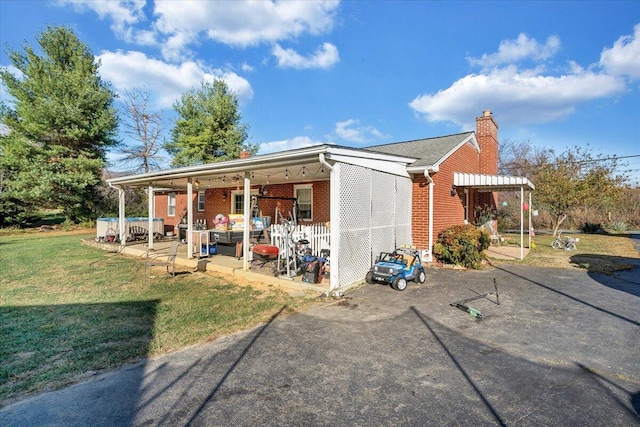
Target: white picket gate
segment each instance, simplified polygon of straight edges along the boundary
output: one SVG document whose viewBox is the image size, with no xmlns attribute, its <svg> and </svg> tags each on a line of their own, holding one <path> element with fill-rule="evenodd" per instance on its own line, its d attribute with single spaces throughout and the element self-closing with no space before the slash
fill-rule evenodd
<svg viewBox="0 0 640 427">
<path fill-rule="evenodd" d="M 330 250 L 330 232 L 324 223 L 315 223 L 317 224 L 303 225 L 299 225 L 293 228 L 292 234 L 292 238 L 294 242 L 304 239 L 310 241 L 309 245 L 314 256 L 320 256 L 320 251 L 324 249 Z M 284 225 L 280 224 L 273 224 L 269 229 L 271 240 L 271 244 L 276 246 L 282 250 L 284 249 L 285 242 L 283 242 L 283 229 Z"/>
</svg>

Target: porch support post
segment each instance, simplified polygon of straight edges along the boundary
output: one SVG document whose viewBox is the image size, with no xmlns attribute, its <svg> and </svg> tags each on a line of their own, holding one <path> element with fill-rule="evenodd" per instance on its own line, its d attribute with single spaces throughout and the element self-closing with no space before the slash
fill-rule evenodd
<svg viewBox="0 0 640 427">
<path fill-rule="evenodd" d="M 520 260 L 523 260 L 524 256 L 523 246 L 524 242 L 523 240 L 524 226 L 524 187 L 521 186 L 520 191 Z"/>
<path fill-rule="evenodd" d="M 244 177 L 244 200 L 243 205 L 244 219 L 243 242 L 242 246 L 243 260 L 243 270 L 248 272 L 249 268 L 249 244 L 251 213 L 250 211 L 251 185 L 249 172 L 245 172 Z"/>
<path fill-rule="evenodd" d="M 187 258 L 189 259 L 193 257 L 193 189 L 192 178 L 188 178 L 187 187 L 187 226 L 188 224 L 187 233 Z"/>
<path fill-rule="evenodd" d="M 531 240 L 532 222 L 532 207 L 531 202 L 532 198 L 531 191 L 529 191 L 529 206 L 528 215 L 529 235 L 528 246 L 530 250 L 531 248 Z"/>
<path fill-rule="evenodd" d="M 148 250 L 154 250 L 153 242 L 154 208 L 154 189 L 150 184 L 148 187 Z"/>
<path fill-rule="evenodd" d="M 331 257 L 330 280 L 331 284 L 328 293 L 340 286 L 339 268 L 340 264 L 339 247 L 340 249 L 340 229 L 341 225 L 339 192 L 340 188 L 339 178 L 340 174 L 340 163 L 336 163 L 335 165 L 326 167 L 330 168 L 330 243 Z"/>
<path fill-rule="evenodd" d="M 118 188 L 119 212 L 119 233 L 120 245 L 124 246 L 126 241 L 127 235 L 126 225 L 125 208 L 125 192 L 123 188 L 119 187 Z"/>
</svg>

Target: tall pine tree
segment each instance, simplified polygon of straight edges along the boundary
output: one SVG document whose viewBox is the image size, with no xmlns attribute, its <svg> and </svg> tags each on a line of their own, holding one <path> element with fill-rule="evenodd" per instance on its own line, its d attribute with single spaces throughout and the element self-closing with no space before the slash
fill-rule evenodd
<svg viewBox="0 0 640 427">
<path fill-rule="evenodd" d="M 248 136 L 248 126 L 240 122 L 241 116 L 239 110 L 237 97 L 222 80 L 216 80 L 212 83 L 203 82 L 200 90 L 191 90 L 184 94 L 179 102 L 174 103 L 174 108 L 178 116 L 172 132 L 172 140 L 165 145 L 165 149 L 173 156 L 173 166 L 187 166 L 239 158 L 240 152 L 244 149 L 255 152 L 257 148 L 245 142 Z"/>
<path fill-rule="evenodd" d="M 103 167 L 107 148 L 116 145 L 117 114 L 113 104 L 115 96 L 108 84 L 102 81 L 98 73 L 100 64 L 88 48 L 69 28 L 53 26 L 40 33 L 36 40 L 40 48 L 38 52 L 25 43 L 22 51 L 8 50 L 8 55 L 13 65 L 19 72 L 14 74 L 7 68 L 0 69 L 0 77 L 11 99 L 0 106 L 0 121 L 4 127 L 0 135 L 0 207 L 4 212 L 3 219 L 5 223 L 14 222 L 20 214 L 42 208 L 61 208 L 69 220 L 75 221 L 91 218 Z"/>
</svg>

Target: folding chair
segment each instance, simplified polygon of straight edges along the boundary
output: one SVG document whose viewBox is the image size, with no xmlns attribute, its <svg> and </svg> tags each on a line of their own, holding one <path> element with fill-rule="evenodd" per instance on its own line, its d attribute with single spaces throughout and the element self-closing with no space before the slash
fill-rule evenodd
<svg viewBox="0 0 640 427">
<path fill-rule="evenodd" d="M 154 253 L 146 252 L 146 258 L 145 265 L 148 269 L 149 277 L 149 282 L 151 279 L 151 267 L 166 267 L 167 273 L 175 277 L 175 261 L 177 256 L 178 248 L 181 242 L 177 241 L 173 241 L 169 249 L 168 253 L 158 252 Z"/>
</svg>

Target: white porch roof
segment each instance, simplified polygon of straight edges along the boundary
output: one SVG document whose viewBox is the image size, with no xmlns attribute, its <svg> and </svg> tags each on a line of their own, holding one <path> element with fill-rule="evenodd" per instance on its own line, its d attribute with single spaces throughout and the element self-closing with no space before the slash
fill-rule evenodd
<svg viewBox="0 0 640 427">
<path fill-rule="evenodd" d="M 521 177 L 477 174 L 463 173 L 454 173 L 454 186 L 464 188 L 474 188 L 480 191 L 492 192 L 495 191 L 516 191 L 522 188 L 531 191 L 535 190 L 535 186 L 526 177 Z"/>
</svg>

